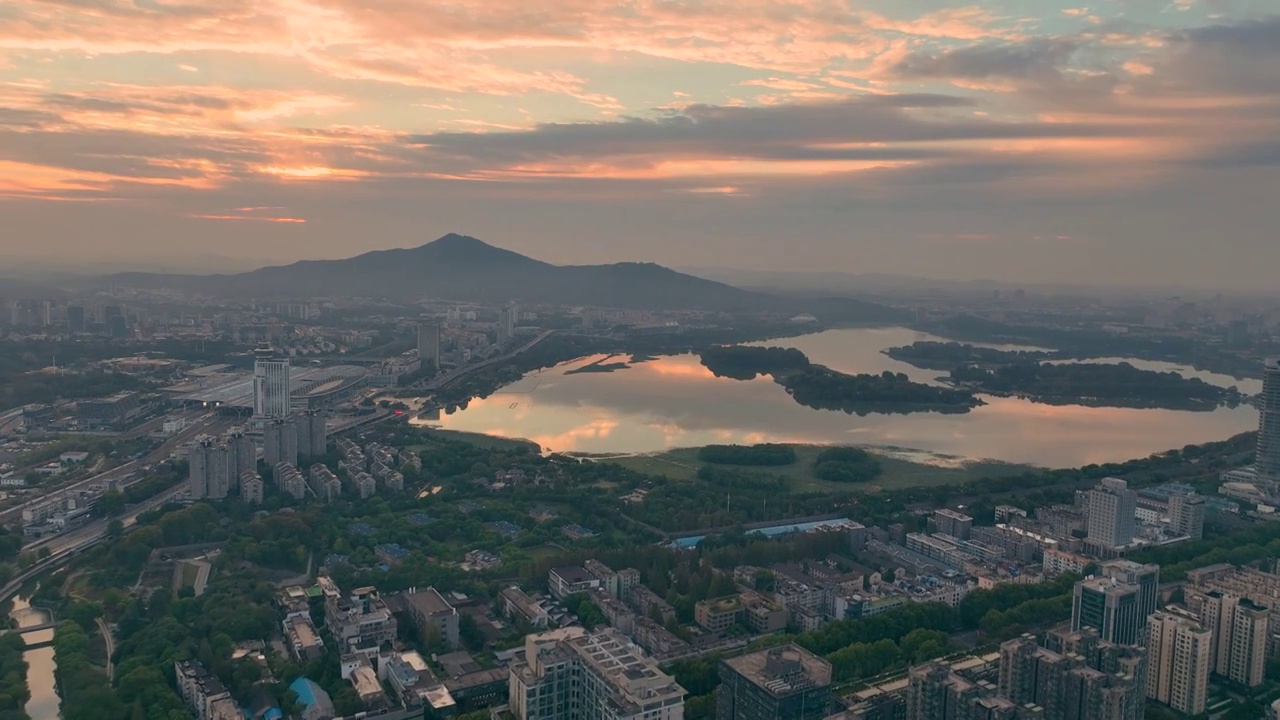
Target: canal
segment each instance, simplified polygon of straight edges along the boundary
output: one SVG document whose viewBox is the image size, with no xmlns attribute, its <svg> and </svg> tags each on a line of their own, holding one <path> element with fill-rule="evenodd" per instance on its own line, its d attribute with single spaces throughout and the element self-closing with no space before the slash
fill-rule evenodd
<svg viewBox="0 0 1280 720">
<path fill-rule="evenodd" d="M 60 701 L 55 688 L 55 675 L 56 665 L 52 646 L 25 651 L 24 658 L 28 665 L 27 681 L 31 697 L 24 710 L 32 720 L 60 720 Z M 50 621 L 50 616 L 45 610 L 30 607 L 28 599 L 15 596 L 10 617 L 14 619 L 19 627 L 25 627 L 44 624 Z M 46 642 L 52 639 L 54 630 L 45 630 L 24 635 L 28 643 Z"/>
</svg>

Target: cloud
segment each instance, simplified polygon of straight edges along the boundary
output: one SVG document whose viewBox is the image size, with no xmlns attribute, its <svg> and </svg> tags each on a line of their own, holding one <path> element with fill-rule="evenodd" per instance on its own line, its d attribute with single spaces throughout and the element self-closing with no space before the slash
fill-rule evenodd
<svg viewBox="0 0 1280 720">
<path fill-rule="evenodd" d="M 892 72 L 899 77 L 910 79 L 986 79 L 993 78 L 1046 80 L 1060 77 L 1062 70 L 1079 48 L 1079 43 L 1069 39 L 1037 38 L 1026 42 L 977 45 L 934 53 L 922 52 L 912 53 L 893 66 Z"/>
</svg>

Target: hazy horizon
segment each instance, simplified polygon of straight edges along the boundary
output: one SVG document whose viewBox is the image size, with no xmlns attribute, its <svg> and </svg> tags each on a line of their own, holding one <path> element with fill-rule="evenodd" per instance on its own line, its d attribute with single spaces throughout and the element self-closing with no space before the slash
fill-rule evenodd
<svg viewBox="0 0 1280 720">
<path fill-rule="evenodd" d="M 894 274 L 942 280 L 1273 291 L 1280 239 L 1280 17 L 1247 0 L 1006 0 L 958 6 L 933 0 L 793 0 L 515 3 L 509 0 L 368 4 L 337 0 L 245 2 L 14 1 L 0 30 L 0 260 L 34 266 L 41 262 L 215 272 L 421 245 L 452 230 L 558 265 L 648 260 L 672 267 Z"/>
</svg>

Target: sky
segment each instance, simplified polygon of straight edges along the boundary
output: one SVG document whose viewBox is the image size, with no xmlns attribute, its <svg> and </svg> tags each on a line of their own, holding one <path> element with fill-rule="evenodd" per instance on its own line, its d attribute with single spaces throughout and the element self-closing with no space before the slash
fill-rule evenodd
<svg viewBox="0 0 1280 720">
<path fill-rule="evenodd" d="M 1273 0 L 1011 0 L 970 4 L 925 0 L 0 0 L 0 257 L 12 263 L 51 258 L 68 263 L 173 261 L 198 271 L 218 257 L 257 263 L 344 257 L 375 249 L 415 246 L 455 231 L 555 263 L 650 261 L 679 266 L 898 273 L 937 278 L 1274 289 L 1280 262 L 1280 4 Z"/>
</svg>

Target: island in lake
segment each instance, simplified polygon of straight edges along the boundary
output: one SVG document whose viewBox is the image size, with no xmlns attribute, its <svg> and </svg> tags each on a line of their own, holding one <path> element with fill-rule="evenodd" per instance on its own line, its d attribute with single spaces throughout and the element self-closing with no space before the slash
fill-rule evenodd
<svg viewBox="0 0 1280 720">
<path fill-rule="evenodd" d="M 1010 351 L 953 342 L 918 341 L 910 345 L 890 348 L 883 351 L 887 356 L 918 368 L 945 371 L 950 371 L 958 367 L 971 365 L 984 366 L 1002 365 L 1019 362 L 1036 362 L 1056 358 L 1057 354 L 1047 351 L 1026 350 Z"/>
<path fill-rule="evenodd" d="M 768 375 L 785 388 L 796 402 L 815 409 L 836 410 L 859 415 L 921 412 L 966 413 L 984 402 L 966 390 L 928 385 L 911 381 L 905 374 L 888 372 L 880 374 L 845 374 L 811 362 L 803 352 L 796 349 L 732 345 L 711 347 L 700 354 L 701 362 L 717 376 L 749 381 L 760 375 Z"/>
<path fill-rule="evenodd" d="M 1132 408 L 1157 408 L 1196 411 L 1211 411 L 1224 404 L 1235 405 L 1245 399 L 1236 387 L 1224 388 L 1196 378 L 1186 378 L 1176 372 L 1161 372 L 1139 369 L 1127 363 L 1062 363 L 1018 362 L 993 368 L 962 366 L 952 370 L 949 377 L 954 386 L 996 395 L 1017 395 L 1045 404 Z"/>
<path fill-rule="evenodd" d="M 1236 405 L 1246 398 L 1236 387 L 1224 388 L 1196 378 L 1187 378 L 1175 372 L 1160 372 L 1140 369 L 1128 363 L 1043 362 L 1050 359 L 1065 357 L 1061 352 L 1001 350 L 959 343 L 922 341 L 908 346 L 890 348 L 884 352 L 894 359 L 922 368 L 948 371 L 949 375 L 943 379 L 954 387 L 990 395 L 1022 397 L 1045 404 L 1148 409 L 1153 408 L 1198 411 L 1210 411 L 1222 405 Z"/>
</svg>

